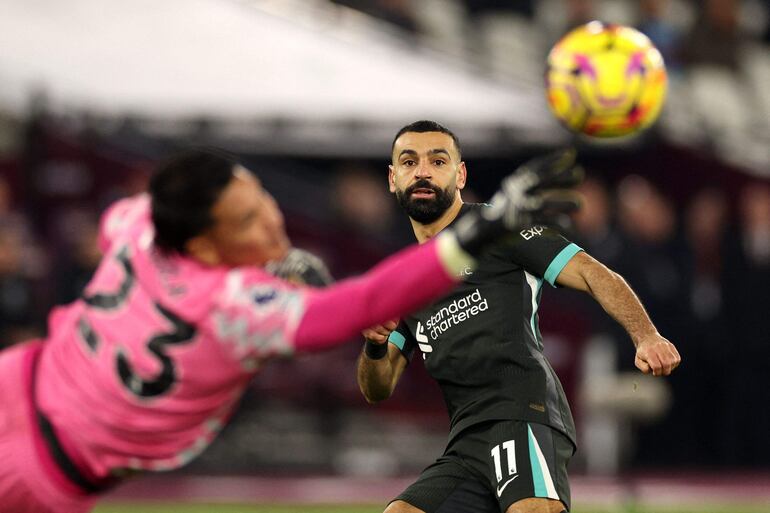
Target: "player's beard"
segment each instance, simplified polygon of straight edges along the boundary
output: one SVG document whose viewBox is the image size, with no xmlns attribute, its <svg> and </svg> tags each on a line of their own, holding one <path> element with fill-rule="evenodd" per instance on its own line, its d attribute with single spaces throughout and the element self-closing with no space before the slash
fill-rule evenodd
<svg viewBox="0 0 770 513">
<path fill-rule="evenodd" d="M 439 219 L 444 212 L 451 206 L 454 200 L 454 185 L 452 184 L 446 189 L 442 189 L 427 180 L 420 180 L 402 191 L 398 190 L 396 192 L 397 201 L 410 218 L 419 223 L 424 225 L 429 224 Z M 431 189 L 434 193 L 434 197 L 430 199 L 412 199 L 412 192 L 417 189 Z"/>
</svg>

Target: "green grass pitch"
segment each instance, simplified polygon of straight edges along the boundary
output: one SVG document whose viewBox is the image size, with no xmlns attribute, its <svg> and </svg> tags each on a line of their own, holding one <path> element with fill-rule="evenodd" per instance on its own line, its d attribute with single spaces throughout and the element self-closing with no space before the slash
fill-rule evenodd
<svg viewBox="0 0 770 513">
<path fill-rule="evenodd" d="M 105 504 L 95 509 L 94 513 L 381 513 L 385 505 L 364 506 L 336 505 L 294 505 L 280 505 L 182 504 L 167 503 L 163 504 L 139 503 L 124 504 Z M 649 508 L 642 507 L 609 509 L 586 506 L 577 506 L 573 509 L 573 513 L 702 513 L 706 512 L 711 513 L 768 513 L 770 509 L 766 506 L 752 505 L 714 505 L 710 504 L 701 506 L 665 507 L 657 506 Z"/>
<path fill-rule="evenodd" d="M 95 513 L 381 513 L 384 508 L 380 506 L 374 506 L 326 505 L 322 506 L 302 505 L 253 505 L 213 504 L 209 505 L 199 504 L 110 504 L 96 508 Z"/>
</svg>

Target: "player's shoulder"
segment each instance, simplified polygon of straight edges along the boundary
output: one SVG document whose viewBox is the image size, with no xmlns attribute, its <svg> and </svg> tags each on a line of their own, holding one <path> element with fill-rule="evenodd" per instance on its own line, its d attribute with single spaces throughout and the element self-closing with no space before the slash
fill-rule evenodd
<svg viewBox="0 0 770 513">
<path fill-rule="evenodd" d="M 260 313 L 274 313 L 282 308 L 290 309 L 296 302 L 302 302 L 290 294 L 291 288 L 259 268 L 243 267 L 208 266 L 184 255 L 160 253 L 156 250 L 144 251 L 140 250 L 133 254 L 132 263 L 144 278 L 143 282 L 150 296 L 157 298 L 171 309 L 185 314 L 186 318 L 202 320 L 224 313 L 233 318 Z"/>
<path fill-rule="evenodd" d="M 553 238 L 551 237 L 564 238 L 563 230 L 561 227 L 548 224 L 531 224 L 533 225 L 523 226 L 516 234 L 519 241 L 524 242 L 539 238 Z M 464 214 L 473 211 L 479 211 L 487 208 L 491 208 L 492 205 L 488 203 L 463 203 L 461 210 L 457 217 L 459 218 Z"/>
<path fill-rule="evenodd" d="M 220 305 L 232 306 L 236 305 L 261 307 L 284 302 L 289 298 L 302 296 L 303 288 L 277 278 L 260 267 L 236 267 L 226 271 L 220 293 L 217 300 Z"/>
<path fill-rule="evenodd" d="M 484 203 L 469 203 L 465 202 L 462 203 L 459 211 L 454 219 L 450 222 L 450 226 L 457 222 L 461 218 L 466 214 L 475 211 L 479 211 L 486 208 L 489 208 L 491 205 Z"/>
<path fill-rule="evenodd" d="M 118 200 L 111 204 L 106 210 L 102 218 L 104 224 L 104 228 L 109 232 L 113 232 L 122 228 L 142 218 L 149 216 L 150 210 L 150 196 L 145 192 L 140 194 Z"/>
<path fill-rule="evenodd" d="M 105 252 L 113 241 L 122 235 L 128 233 L 132 228 L 142 227 L 146 228 L 150 226 L 150 198 L 148 194 L 144 193 L 130 197 L 121 199 L 110 205 L 102 216 L 100 223 L 99 238 L 99 245 L 101 250 Z"/>
</svg>

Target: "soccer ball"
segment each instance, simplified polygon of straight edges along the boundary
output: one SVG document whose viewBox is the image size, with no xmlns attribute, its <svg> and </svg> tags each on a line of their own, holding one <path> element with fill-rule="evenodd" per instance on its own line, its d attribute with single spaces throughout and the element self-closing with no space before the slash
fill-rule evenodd
<svg viewBox="0 0 770 513">
<path fill-rule="evenodd" d="M 567 128 L 590 136 L 606 138 L 632 134 L 652 124 L 659 115 L 666 93 L 667 76 L 662 56 L 646 36 L 633 28 L 594 21 L 573 30 L 556 43 L 549 53 L 546 77 L 546 87 L 549 106 L 554 114 Z"/>
</svg>

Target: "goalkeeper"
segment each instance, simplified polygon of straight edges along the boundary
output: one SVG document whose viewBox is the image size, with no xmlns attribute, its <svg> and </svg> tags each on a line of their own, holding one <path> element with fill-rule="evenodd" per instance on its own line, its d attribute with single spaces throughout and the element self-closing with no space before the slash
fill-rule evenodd
<svg viewBox="0 0 770 513">
<path fill-rule="evenodd" d="M 472 212 L 463 231 L 448 231 L 431 243 L 401 251 L 363 276 L 322 289 L 295 285 L 266 272 L 267 265 L 290 278 L 321 284 L 329 279 L 319 262 L 290 250 L 280 210 L 257 177 L 230 158 L 217 152 L 193 151 L 173 157 L 158 168 L 151 181 L 149 193 L 117 202 L 103 217 L 99 238 L 104 257 L 81 299 L 50 313 L 48 338 L 18 345 L 0 353 L 0 510 L 11 513 L 88 512 L 101 494 L 128 476 L 178 468 L 191 461 L 210 444 L 230 418 L 251 378 L 272 357 L 322 350 L 344 342 L 365 326 L 413 311 L 454 288 L 461 270 L 475 267 L 475 258 L 488 243 L 523 224 L 549 204 L 539 193 L 546 188 L 572 185 L 569 169 L 550 164 L 527 170 L 507 180 L 494 215 L 482 217 Z"/>
</svg>

